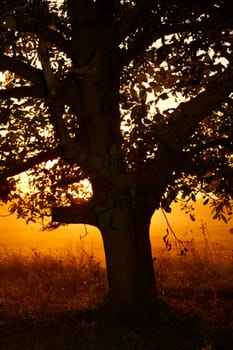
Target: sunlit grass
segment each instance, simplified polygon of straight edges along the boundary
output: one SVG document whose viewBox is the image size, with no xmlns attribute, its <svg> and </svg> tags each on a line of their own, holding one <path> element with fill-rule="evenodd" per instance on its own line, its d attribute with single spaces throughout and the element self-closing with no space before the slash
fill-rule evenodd
<svg viewBox="0 0 233 350">
<path fill-rule="evenodd" d="M 43 254 L 33 250 L 31 256 L 27 256 L 4 249 L 0 252 L 0 313 L 11 317 L 37 317 L 43 315 L 50 316 L 57 312 L 76 310 L 86 308 L 93 308 L 105 301 L 107 293 L 107 284 L 106 273 L 98 261 L 83 250 L 67 249 L 62 253 L 57 253 L 57 255 Z M 221 321 L 233 323 L 233 313 L 229 310 L 233 309 L 233 258 L 218 246 L 214 246 L 203 230 L 205 236 L 203 249 L 197 248 L 193 242 L 189 243 L 186 254 L 180 254 L 182 246 L 174 246 L 169 253 L 165 248 L 156 252 L 154 262 L 159 296 L 167 304 L 174 308 L 196 315 L 209 322 L 213 323 Z"/>
<path fill-rule="evenodd" d="M 165 248 L 159 251 L 155 257 L 155 269 L 157 276 L 157 285 L 161 299 L 172 308 L 184 312 L 192 317 L 196 317 L 209 326 L 215 327 L 219 326 L 233 328 L 233 250 L 224 248 L 221 244 L 213 242 L 210 234 L 206 225 L 202 225 L 202 242 L 195 243 L 194 239 L 185 244 L 175 241 L 171 249 L 168 253 Z"/>
<path fill-rule="evenodd" d="M 127 349 L 168 349 L 213 350 L 218 348 L 222 350 L 230 349 L 231 337 L 233 326 L 233 260 L 231 255 L 219 246 L 214 245 L 204 229 L 204 245 L 201 249 L 192 242 L 187 245 L 187 252 L 180 254 L 184 247 L 177 244 L 173 245 L 172 250 L 168 252 L 166 248 L 156 251 L 154 262 L 157 281 L 158 294 L 164 307 L 162 312 L 159 326 L 149 319 L 143 327 L 132 329 L 128 323 L 116 323 L 111 313 L 109 317 L 104 308 L 107 296 L 107 284 L 106 271 L 95 258 L 81 249 L 68 248 L 56 255 L 44 254 L 32 249 L 31 257 L 5 249 L 0 250 L 0 325 L 4 327 L 4 337 L 0 339 L 5 345 L 4 349 L 15 349 L 20 335 L 20 342 L 19 349 L 32 348 L 48 349 L 52 348 L 67 349 L 68 343 L 71 349 Z"/>
<path fill-rule="evenodd" d="M 215 255 L 212 251 L 206 250 L 200 251 L 196 250 L 194 245 L 190 245 L 187 254 L 182 256 L 178 256 L 171 255 L 169 258 L 165 253 L 160 253 L 158 257 L 155 261 L 155 268 L 157 272 L 157 283 L 161 299 L 168 305 L 175 310 L 179 310 L 192 317 L 196 317 L 209 326 L 215 327 L 220 325 L 224 327 L 233 327 L 233 260 L 229 256 L 227 260 L 222 254 Z"/>
<path fill-rule="evenodd" d="M 94 306 L 103 300 L 106 289 L 106 283 L 105 272 L 100 268 L 99 264 L 92 255 L 91 257 L 83 251 L 75 252 L 71 250 L 67 249 L 64 253 L 54 256 L 33 251 L 31 257 L 5 250 L 0 253 L 0 302 L 1 312 L 13 316 L 37 316 L 43 314 L 51 315 L 55 312 L 68 311 L 76 309 L 80 309 Z"/>
</svg>

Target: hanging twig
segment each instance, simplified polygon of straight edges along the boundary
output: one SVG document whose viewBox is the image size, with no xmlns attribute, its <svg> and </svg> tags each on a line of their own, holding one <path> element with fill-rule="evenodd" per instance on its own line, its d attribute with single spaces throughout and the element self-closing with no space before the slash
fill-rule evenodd
<svg viewBox="0 0 233 350">
<path fill-rule="evenodd" d="M 160 208 L 165 219 L 167 226 L 169 230 L 172 234 L 174 238 L 175 238 L 177 242 L 183 245 L 189 243 L 193 242 L 191 241 L 193 240 L 184 241 L 178 238 L 176 234 L 171 226 L 169 222 L 166 214 L 163 208 L 162 207 L 161 205 Z"/>
</svg>

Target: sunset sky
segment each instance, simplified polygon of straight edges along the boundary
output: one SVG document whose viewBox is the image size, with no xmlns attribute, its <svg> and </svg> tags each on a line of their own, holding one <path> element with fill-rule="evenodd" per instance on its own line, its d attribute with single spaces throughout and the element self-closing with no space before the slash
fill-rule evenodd
<svg viewBox="0 0 233 350">
<path fill-rule="evenodd" d="M 4 217 L 0 216 L 0 250 L 7 250 L 29 254 L 35 249 L 44 253 L 59 254 L 68 249 L 76 250 L 83 249 L 88 253 L 93 255 L 98 259 L 104 261 L 102 241 L 98 229 L 90 226 L 86 226 L 88 234 L 86 236 L 85 225 L 67 225 L 53 231 L 42 231 L 40 224 L 31 223 L 27 225 L 22 219 L 18 220 L 13 215 Z M 201 232 L 201 224 L 206 222 L 208 231 L 213 242 L 219 244 L 219 247 L 224 247 L 228 254 L 232 254 L 233 246 L 233 235 L 228 231 L 233 225 L 233 219 L 227 225 L 223 222 L 211 219 L 211 213 L 208 207 L 198 204 L 195 211 L 196 221 L 192 222 L 187 214 L 180 210 L 179 204 L 174 206 L 171 214 L 166 214 L 170 224 L 178 237 L 184 240 L 192 238 L 199 244 L 204 241 Z M 162 237 L 166 234 L 166 221 L 161 211 L 154 213 L 151 223 L 151 239 L 153 251 L 164 246 Z M 0 215 L 6 215 L 8 210 L 3 205 L 0 209 Z"/>
</svg>

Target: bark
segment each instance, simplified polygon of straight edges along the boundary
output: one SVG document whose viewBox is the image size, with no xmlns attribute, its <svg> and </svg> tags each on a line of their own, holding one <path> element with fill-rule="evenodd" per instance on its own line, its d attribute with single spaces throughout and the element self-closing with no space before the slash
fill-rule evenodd
<svg viewBox="0 0 233 350">
<path fill-rule="evenodd" d="M 33 67 L 32 66 L 17 59 L 11 57 L 7 55 L 0 53 L 0 69 L 3 70 L 8 70 L 15 73 L 21 77 L 33 83 L 38 86 L 41 86 L 43 89 L 43 80 L 41 72 L 41 70 Z"/>
<path fill-rule="evenodd" d="M 26 97 L 40 98 L 44 98 L 45 95 L 42 86 L 20 86 L 22 87 L 18 87 L 5 89 L 0 90 L 0 98 L 1 100 L 11 98 L 18 98 L 18 99 Z"/>
<path fill-rule="evenodd" d="M 126 310 L 131 309 L 139 315 L 148 311 L 154 306 L 158 305 L 152 255 L 149 236 L 150 216 L 145 213 L 142 208 L 135 209 L 130 206 L 121 209 L 121 215 L 118 219 L 119 228 L 113 228 L 108 225 L 100 228 L 102 234 L 104 245 L 108 277 L 110 298 L 112 303 L 117 306 Z"/>
<path fill-rule="evenodd" d="M 94 206 L 92 202 L 91 201 L 85 204 L 63 207 L 54 207 L 52 210 L 52 217 L 53 221 L 65 223 L 74 223 L 72 224 L 79 223 L 86 224 L 95 226 L 96 224 L 96 216 L 97 216 L 94 210 Z"/>
<path fill-rule="evenodd" d="M 159 305 L 157 297 L 156 283 L 155 278 L 149 233 L 150 221 L 152 214 L 151 205 L 147 205 L 146 200 L 138 200 L 135 205 L 135 201 L 121 202 L 101 213 L 96 212 L 99 206 L 93 206 L 92 201 L 84 205 L 62 208 L 53 208 L 53 221 L 72 223 L 86 223 L 97 227 L 100 229 L 103 241 L 106 261 L 109 289 L 109 298 L 112 305 L 118 310 L 123 311 L 125 316 L 146 319 L 148 315 L 158 316 L 159 312 Z"/>
</svg>

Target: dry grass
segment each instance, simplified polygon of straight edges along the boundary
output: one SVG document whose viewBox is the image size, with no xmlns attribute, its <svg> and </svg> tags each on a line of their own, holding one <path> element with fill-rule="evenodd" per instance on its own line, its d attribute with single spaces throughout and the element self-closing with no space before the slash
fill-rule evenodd
<svg viewBox="0 0 233 350">
<path fill-rule="evenodd" d="M 11 317 L 34 316 L 44 314 L 52 314 L 56 312 L 73 310 L 94 307 L 104 301 L 107 289 L 106 273 L 93 256 L 89 256 L 84 250 L 75 251 L 68 249 L 63 253 L 56 256 L 40 253 L 33 251 L 30 257 L 5 250 L 0 251 L 0 314 L 7 314 Z M 226 312 L 223 318 L 233 321 L 233 315 L 228 313 L 233 309 L 232 305 L 233 293 L 233 260 L 231 255 L 227 256 L 220 246 L 216 247 L 203 230 L 205 246 L 202 250 L 196 248 L 194 242 L 188 243 L 186 254 L 179 254 L 183 247 L 179 246 L 174 246 L 171 251 L 161 250 L 156 254 L 155 263 L 158 291 L 162 299 L 173 306 L 194 313 L 199 313 L 211 322 L 222 315 L 216 313 Z"/>
<path fill-rule="evenodd" d="M 192 241 L 185 245 L 176 243 L 170 252 L 166 252 L 165 249 L 160 251 L 155 259 L 155 269 L 157 273 L 157 282 L 160 295 L 166 304 L 175 309 L 198 318 L 210 327 L 221 327 L 233 330 L 233 251 L 227 251 L 220 245 L 213 242 L 205 225 L 202 228 L 203 240 L 202 245 L 198 244 L 198 246 Z"/>
<path fill-rule="evenodd" d="M 173 350 L 177 349 L 192 350 L 231 350 L 233 323 L 233 260 L 230 254 L 213 244 L 205 229 L 203 230 L 204 240 L 204 246 L 201 251 L 193 242 L 188 244 L 187 249 L 184 254 L 184 247 L 179 245 L 173 247 L 170 253 L 165 249 L 156 253 L 155 266 L 158 290 L 161 299 L 166 306 L 162 315 L 159 326 L 151 322 L 142 330 L 131 330 L 127 324 L 116 325 L 111 317 L 104 322 L 106 314 L 102 313 L 95 313 L 94 308 L 104 302 L 107 290 L 106 272 L 94 258 L 83 251 L 75 251 L 68 249 L 62 254 L 55 256 L 32 251 L 32 255 L 28 257 L 5 250 L 0 252 L 0 331 L 3 325 L 2 349 L 49 349 L 53 348 L 66 349 L 136 349 L 151 350 L 155 348 Z M 77 310 L 94 310 L 92 314 L 87 313 L 77 319 L 73 318 Z"/>
<path fill-rule="evenodd" d="M 103 300 L 106 289 L 106 283 L 105 272 L 100 268 L 99 264 L 94 257 L 89 256 L 83 251 L 76 254 L 72 250 L 67 250 L 63 255 L 55 256 L 40 253 L 33 251 L 30 257 L 5 250 L 0 253 L 0 312 L 11 317 L 20 317 L 29 316 L 34 317 L 45 314 L 50 315 L 56 312 L 67 311 L 89 307 L 92 307 Z"/>
</svg>

